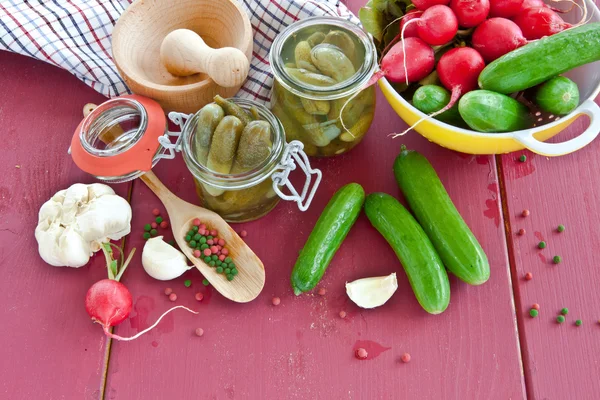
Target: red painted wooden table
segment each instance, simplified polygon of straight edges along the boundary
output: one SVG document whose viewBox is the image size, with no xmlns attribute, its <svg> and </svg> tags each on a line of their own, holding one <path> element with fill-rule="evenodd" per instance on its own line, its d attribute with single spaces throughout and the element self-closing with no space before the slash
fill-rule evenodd
<svg viewBox="0 0 600 400">
<path fill-rule="evenodd" d="M 150 325 L 162 312 L 173 305 L 162 292 L 171 286 L 179 296 L 178 302 L 200 311 L 198 316 L 178 311 L 167 316 L 154 331 L 133 342 L 109 342 L 87 316 L 82 303 L 88 287 L 106 274 L 102 255 L 81 269 L 53 268 L 39 258 L 33 233 L 40 205 L 57 191 L 77 182 L 94 182 L 76 167 L 66 152 L 84 104 L 104 99 L 63 70 L 21 56 L 0 52 L 0 123 L 3 128 L 1 145 L 0 212 L 1 318 L 0 335 L 3 339 L 0 397 L 7 399 L 456 399 L 598 399 L 600 391 L 600 291 L 600 269 L 593 257 L 600 247 L 600 209 L 599 202 L 600 140 L 573 155 L 550 159 L 525 152 L 494 157 L 464 155 L 441 148 L 414 133 L 393 141 L 386 134 L 405 129 L 405 125 L 379 94 L 376 120 L 365 140 L 349 154 L 326 160 L 312 160 L 325 176 L 312 207 L 303 214 L 292 204 L 281 202 L 272 213 L 257 221 L 234 226 L 249 231 L 247 242 L 264 261 L 268 281 L 257 300 L 243 305 L 231 303 L 203 284 L 196 269 L 169 283 L 151 280 L 141 268 L 141 228 L 159 202 L 140 181 L 113 186 L 119 194 L 131 200 L 134 216 L 126 247 L 139 249 L 123 280 L 135 298 L 131 317 L 115 329 L 120 336 L 132 335 Z M 319 287 L 327 288 L 326 294 L 293 295 L 288 278 L 298 252 L 328 199 L 340 186 L 355 180 L 368 192 L 381 191 L 400 196 L 390 168 L 402 142 L 428 156 L 458 208 L 486 251 L 493 271 L 487 284 L 474 288 L 451 278 L 452 301 L 445 314 L 430 316 L 418 306 L 403 271 L 391 249 L 362 215 L 335 257 Z M 348 300 L 343 287 L 347 280 L 398 272 L 399 290 L 384 307 L 363 311 Z M 193 203 L 196 198 L 191 177 L 181 158 L 159 163 L 154 172 L 179 196 Z M 360 362 L 354 356 L 354 348 L 361 346 L 369 350 L 369 359 Z M 566 322 L 560 326 L 554 321 L 562 306 L 570 309 Z M 540 303 L 540 316 L 532 320 L 527 313 L 533 303 Z M 569 137 L 584 128 L 584 120 L 558 137 Z M 399 360 L 406 351 L 413 359 L 406 365 Z M 193 299 L 197 290 L 205 293 L 203 303 Z M 200 339 L 192 334 L 199 326 L 206 332 Z M 282 298 L 278 308 L 271 305 L 273 295 Z M 541 239 L 549 244 L 543 251 L 536 248 Z M 567 226 L 564 233 L 554 231 L 558 223 Z M 559 265 L 552 264 L 554 254 L 563 257 Z M 530 282 L 522 279 L 526 271 L 534 275 Z M 525 207 L 532 212 L 526 219 L 520 215 Z M 520 154 L 528 155 L 525 164 L 516 160 Z M 192 279 L 192 288 L 184 288 L 184 279 Z M 521 227 L 527 231 L 522 237 L 515 234 Z M 574 320 L 583 319 L 583 326 L 575 327 Z M 338 316 L 340 311 L 348 312 L 344 320 Z"/>
</svg>

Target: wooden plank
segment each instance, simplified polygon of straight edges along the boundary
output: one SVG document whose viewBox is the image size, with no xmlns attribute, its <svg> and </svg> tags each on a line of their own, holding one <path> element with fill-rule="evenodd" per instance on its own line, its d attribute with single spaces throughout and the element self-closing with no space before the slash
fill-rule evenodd
<svg viewBox="0 0 600 400">
<path fill-rule="evenodd" d="M 596 200 L 600 194 L 597 172 L 600 168 L 600 141 L 596 140 L 585 148 L 571 155 L 550 159 L 524 151 L 502 156 L 502 167 L 507 206 L 506 211 L 509 217 L 512 269 L 525 368 L 528 395 L 533 399 L 573 399 L 596 398 L 600 387 L 600 365 L 596 356 L 600 351 L 600 293 L 598 289 L 600 274 L 595 258 L 600 242 L 600 206 Z M 558 142 L 572 137 L 587 127 L 587 121 L 583 118 L 551 141 Z M 539 317 L 533 320 L 527 313 L 534 302 L 541 306 Z M 569 309 L 565 324 L 558 325 L 556 318 L 563 306 Z M 554 255 L 562 256 L 562 262 L 556 266 L 552 261 Z M 542 251 L 536 247 L 542 239 L 548 244 Z M 562 234 L 555 231 L 559 224 L 565 225 L 566 229 Z M 530 216 L 524 219 L 521 215 L 523 209 L 530 209 Z M 534 275 L 530 282 L 522 278 L 528 271 Z M 516 159 L 526 153 L 527 161 L 523 163 Z M 518 237 L 517 231 L 523 227 L 527 234 Z M 579 328 L 573 323 L 580 318 L 584 323 Z"/>
<path fill-rule="evenodd" d="M 0 268 L 3 274 L 0 284 L 3 300 L 0 306 L 0 334 L 3 339 L 3 363 L 0 363 L 0 374 L 3 378 L 0 389 L 3 398 L 52 399 L 65 398 L 100 399 L 101 383 L 105 366 L 105 339 L 100 328 L 91 322 L 84 308 L 84 298 L 87 290 L 93 283 L 106 275 L 103 256 L 95 257 L 90 265 L 78 269 L 53 267 L 44 263 L 38 255 L 34 234 L 39 207 L 57 191 L 77 182 L 90 183 L 95 180 L 82 172 L 75 166 L 67 152 L 73 132 L 81 118 L 81 111 L 84 104 L 90 101 L 102 102 L 104 98 L 65 71 L 26 57 L 0 51 L 0 124 L 3 128 L 0 149 L 0 163 L 2 174 L 0 181 Z M 128 185 L 119 185 L 118 193 L 127 197 Z"/>
</svg>

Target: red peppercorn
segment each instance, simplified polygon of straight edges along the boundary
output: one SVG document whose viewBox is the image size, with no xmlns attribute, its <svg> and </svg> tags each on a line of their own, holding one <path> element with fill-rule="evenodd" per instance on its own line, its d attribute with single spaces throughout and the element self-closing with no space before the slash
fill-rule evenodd
<svg viewBox="0 0 600 400">
<path fill-rule="evenodd" d="M 201 223 L 200 219 L 196 218 L 193 221 L 193 225 L 196 226 L 200 226 L 201 224 Z"/>
<path fill-rule="evenodd" d="M 243 230 L 240 232 L 240 236 L 243 238 L 247 236 L 247 231 Z"/>
<path fill-rule="evenodd" d="M 219 260 L 221 261 L 225 261 L 223 260 L 227 257 L 223 254 L 222 254 L 220 255 L 219 256 Z"/>
<path fill-rule="evenodd" d="M 154 210 L 153 208 L 152 214 L 156 216 L 159 216 L 160 214 L 160 210 L 156 208 Z"/>
<path fill-rule="evenodd" d="M 223 247 L 220 245 L 215 246 L 219 249 L 217 250 L 222 250 Z"/>
<path fill-rule="evenodd" d="M 200 235 L 205 236 L 207 234 L 206 230 L 202 229 L 199 229 L 198 232 Z"/>
<path fill-rule="evenodd" d="M 200 250 L 194 250 L 193 255 L 195 256 L 193 257 L 199 258 L 201 255 L 202 254 Z"/>
<path fill-rule="evenodd" d="M 527 272 L 525 275 L 525 280 L 530 280 L 534 277 L 533 276 L 531 272 Z"/>
<path fill-rule="evenodd" d="M 522 212 L 522 216 L 525 217 L 529 216 L 530 215 L 530 211 L 528 209 L 524 209 Z"/>
<path fill-rule="evenodd" d="M 211 236 L 216 237 L 218 236 L 218 231 L 216 230 L 211 230 L 210 233 Z"/>
<path fill-rule="evenodd" d="M 539 304 L 535 303 L 532 305 L 532 309 L 538 310 L 538 312 L 540 308 Z"/>
<path fill-rule="evenodd" d="M 222 250 L 222 254 L 226 256 L 230 253 L 229 252 L 227 248 L 223 248 Z"/>
<path fill-rule="evenodd" d="M 164 294 L 168 296 L 172 293 L 173 293 L 173 292 L 172 288 L 169 287 L 164 290 Z"/>
<path fill-rule="evenodd" d="M 519 229 L 517 233 L 519 236 L 523 236 L 526 232 L 525 229 L 521 228 L 522 229 Z"/>
<path fill-rule="evenodd" d="M 163 221 L 160 223 L 160 227 L 164 229 L 168 228 L 169 226 L 169 225 L 167 221 Z"/>
<path fill-rule="evenodd" d="M 346 317 L 347 315 L 348 314 L 344 311 L 340 311 L 339 315 L 342 319 Z"/>
<path fill-rule="evenodd" d="M 272 303 L 274 306 L 278 306 L 279 305 L 281 301 L 279 297 L 273 297 L 272 299 Z"/>
<path fill-rule="evenodd" d="M 366 359 L 368 355 L 368 354 L 367 350 L 363 348 L 360 348 L 356 350 L 355 354 L 356 358 L 361 359 Z"/>
<path fill-rule="evenodd" d="M 195 294 L 195 299 L 198 301 L 202 301 L 204 296 L 203 295 L 201 292 L 199 292 Z"/>
<path fill-rule="evenodd" d="M 204 249 L 203 254 L 206 256 L 210 256 L 212 254 L 210 249 L 208 248 L 206 249 Z"/>
<path fill-rule="evenodd" d="M 169 296 L 169 300 L 173 302 L 175 302 L 177 299 L 177 295 L 175 293 L 171 293 Z"/>
<path fill-rule="evenodd" d="M 322 287 L 320 289 L 319 287 L 318 293 L 319 295 L 324 296 L 326 293 L 326 289 Z"/>
<path fill-rule="evenodd" d="M 218 245 L 222 247 L 222 245 L 223 247 L 226 243 L 224 239 L 219 239 L 218 241 Z"/>
<path fill-rule="evenodd" d="M 206 230 L 207 228 L 205 224 L 199 224 L 199 230 Z"/>
<path fill-rule="evenodd" d="M 202 328 L 197 328 L 195 331 L 196 336 L 200 337 L 203 336 L 204 332 Z"/>
<path fill-rule="evenodd" d="M 156 222 L 152 222 L 151 225 L 152 229 L 156 229 L 158 228 L 158 224 Z"/>
<path fill-rule="evenodd" d="M 404 353 L 401 357 L 401 361 L 405 363 L 406 363 L 410 362 L 411 358 L 411 357 L 409 353 Z"/>
<path fill-rule="evenodd" d="M 206 243 L 211 246 L 215 243 L 214 242 L 212 239 L 208 239 Z"/>
<path fill-rule="evenodd" d="M 211 245 L 210 250 L 212 254 L 216 254 L 218 252 L 218 248 L 216 246 L 212 246 Z"/>
</svg>

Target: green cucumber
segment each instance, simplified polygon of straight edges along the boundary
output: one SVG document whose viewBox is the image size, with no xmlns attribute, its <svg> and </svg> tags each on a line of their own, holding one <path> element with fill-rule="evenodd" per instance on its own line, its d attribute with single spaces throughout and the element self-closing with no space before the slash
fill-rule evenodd
<svg viewBox="0 0 600 400">
<path fill-rule="evenodd" d="M 432 314 L 439 314 L 447 308 L 450 298 L 450 287 L 447 273 L 438 254 L 423 229 L 409 212 L 393 197 L 384 193 L 372 193 L 367 196 L 365 203 L 365 212 L 372 225 L 378 230 L 391 246 L 402 264 L 417 300 L 424 310 Z"/>
<path fill-rule="evenodd" d="M 451 95 L 449 91 L 442 87 L 437 85 L 425 85 L 418 88 L 414 93 L 412 102 L 414 107 L 426 114 L 432 114 L 444 108 L 450 101 Z M 458 105 L 455 105 L 448 110 L 434 117 L 436 119 L 454 125 L 464 125 L 464 122 L 461 117 L 458 110 Z"/>
<path fill-rule="evenodd" d="M 478 79 L 480 88 L 506 94 L 518 92 L 535 86 L 555 76 L 582 65 L 600 60 L 600 23 L 588 23 L 529 43 L 504 55 L 486 66 L 480 74 Z"/>
<path fill-rule="evenodd" d="M 423 228 L 447 269 L 464 282 L 473 285 L 478 285 L 488 281 L 490 274 L 490 270 L 487 257 L 479 243 L 457 210 L 434 169 L 426 158 L 418 152 L 403 149 L 396 159 L 393 168 L 396 179 L 413 213 Z"/>
<path fill-rule="evenodd" d="M 364 189 L 358 183 L 350 183 L 339 189 L 331 199 L 320 216 L 299 255 L 291 275 L 291 285 L 296 295 L 313 289 L 321 279 L 333 257 L 358 217 L 363 205 L 365 197 Z"/>
<path fill-rule="evenodd" d="M 516 131 L 529 128 L 533 125 L 533 120 L 528 108 L 524 105 L 511 97 L 498 93 L 486 90 L 476 90 L 467 93 L 460 99 L 458 107 L 459 112 L 466 124 L 474 130 L 481 132 L 494 133 Z"/>
<path fill-rule="evenodd" d="M 579 104 L 579 92 L 577 84 L 568 78 L 561 76 L 557 76 L 549 80 L 540 86 L 536 91 L 534 101 L 540 108 L 543 111 L 557 115 L 566 115 L 575 109 Z"/>
</svg>

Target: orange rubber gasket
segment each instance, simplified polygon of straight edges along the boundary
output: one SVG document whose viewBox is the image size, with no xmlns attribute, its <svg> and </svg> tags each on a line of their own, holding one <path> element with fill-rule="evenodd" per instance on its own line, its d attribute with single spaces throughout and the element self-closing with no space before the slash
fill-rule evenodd
<svg viewBox="0 0 600 400">
<path fill-rule="evenodd" d="M 80 133 L 82 125 L 85 119 L 79 124 L 73 136 L 71 144 L 71 155 L 76 165 L 82 170 L 95 176 L 112 177 L 122 176 L 135 171 L 150 171 L 152 167 L 152 161 L 159 146 L 158 138 L 165 134 L 166 124 L 166 118 L 160 105 L 154 100 L 138 95 L 124 95 L 115 98 L 126 98 L 138 101 L 144 108 L 148 117 L 147 127 L 142 137 L 129 149 L 120 154 L 109 157 L 101 157 L 90 154 L 83 147 L 80 140 Z"/>
</svg>

